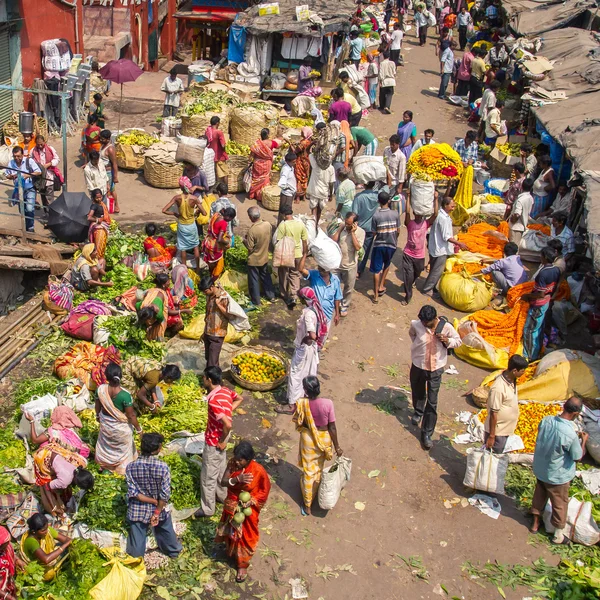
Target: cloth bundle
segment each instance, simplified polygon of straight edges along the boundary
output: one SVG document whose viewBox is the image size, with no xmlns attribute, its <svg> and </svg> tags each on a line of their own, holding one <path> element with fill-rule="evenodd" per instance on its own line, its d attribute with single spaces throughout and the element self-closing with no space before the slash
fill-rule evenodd
<svg viewBox="0 0 600 600">
<path fill-rule="evenodd" d="M 104 372 L 110 361 L 120 365 L 121 360 L 118 350 L 112 345 L 106 348 L 87 342 L 80 342 L 74 346 L 64 354 L 56 359 L 54 366 L 54 372 L 60 379 L 64 380 L 76 377 L 82 381 L 88 389 L 93 390 L 98 386 L 106 382 L 106 378 Z"/>
</svg>

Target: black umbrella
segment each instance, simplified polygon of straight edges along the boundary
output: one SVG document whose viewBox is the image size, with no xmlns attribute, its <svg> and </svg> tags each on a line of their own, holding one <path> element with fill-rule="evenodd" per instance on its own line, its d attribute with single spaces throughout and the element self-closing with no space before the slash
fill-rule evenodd
<svg viewBox="0 0 600 600">
<path fill-rule="evenodd" d="M 84 241 L 88 235 L 89 223 L 87 219 L 92 203 L 89 197 L 83 192 L 62 192 L 58 198 L 49 206 L 49 213 L 47 226 L 52 231 L 59 241 L 67 243 L 76 243 Z"/>
</svg>

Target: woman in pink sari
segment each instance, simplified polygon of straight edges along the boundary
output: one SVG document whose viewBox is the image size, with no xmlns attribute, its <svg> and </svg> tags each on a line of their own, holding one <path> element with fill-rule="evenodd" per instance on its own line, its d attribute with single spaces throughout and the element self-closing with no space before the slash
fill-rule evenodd
<svg viewBox="0 0 600 600">
<path fill-rule="evenodd" d="M 81 439 L 75 430 L 81 428 L 82 424 L 79 418 L 71 408 L 67 406 L 61 405 L 54 409 L 50 418 L 51 424 L 46 431 L 38 435 L 36 431 L 34 419 L 31 415 L 25 414 L 26 419 L 31 423 L 31 442 L 42 447 L 52 441 L 56 442 L 63 447 L 82 456 L 84 458 L 88 458 L 90 453 L 90 449 Z"/>
<path fill-rule="evenodd" d="M 278 143 L 269 139 L 269 128 L 264 128 L 261 132 L 261 139 L 256 141 L 254 145 L 250 148 L 252 161 L 252 182 L 249 194 L 250 199 L 262 200 L 262 191 L 270 183 L 270 173 L 272 168 L 274 155 L 273 150 L 278 147 Z"/>
</svg>

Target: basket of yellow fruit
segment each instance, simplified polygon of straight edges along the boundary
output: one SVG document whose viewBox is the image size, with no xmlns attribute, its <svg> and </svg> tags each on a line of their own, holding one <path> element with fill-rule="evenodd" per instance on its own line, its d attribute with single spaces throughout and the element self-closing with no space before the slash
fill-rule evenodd
<svg viewBox="0 0 600 600">
<path fill-rule="evenodd" d="M 269 348 L 258 346 L 252 346 L 240 350 L 232 356 L 231 376 L 238 384 L 246 389 L 257 391 L 268 391 L 274 389 L 283 383 L 287 375 L 288 359 L 282 354 Z"/>
</svg>

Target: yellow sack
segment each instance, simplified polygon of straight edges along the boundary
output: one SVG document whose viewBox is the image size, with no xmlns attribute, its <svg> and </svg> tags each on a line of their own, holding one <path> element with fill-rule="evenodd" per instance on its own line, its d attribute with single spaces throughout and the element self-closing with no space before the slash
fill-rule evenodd
<svg viewBox="0 0 600 600">
<path fill-rule="evenodd" d="M 200 214 L 195 221 L 200 225 L 204 225 L 208 223 L 210 219 L 210 209 L 212 204 L 217 200 L 217 196 L 213 194 L 208 194 L 203 197 L 202 203 L 202 207 L 207 215 Z"/>
<path fill-rule="evenodd" d="M 204 333 L 205 325 L 205 315 L 201 314 L 191 320 L 189 324 L 178 334 L 185 339 L 192 339 L 199 340 Z M 241 340 L 247 332 L 237 331 L 229 322 L 227 329 L 227 334 L 225 338 L 225 342 L 230 343 L 234 343 Z"/>
<path fill-rule="evenodd" d="M 481 368 L 493 370 L 499 369 L 504 370 L 508 367 L 509 356 L 507 351 L 495 348 L 489 344 L 485 343 L 477 347 L 469 344 L 469 335 L 462 338 L 463 344 L 454 350 L 455 355 L 459 358 L 470 364 Z M 468 315 L 462 319 L 455 319 L 453 324 L 455 329 L 459 331 L 460 324 L 468 320 Z M 522 354 L 522 345 L 520 345 L 516 353 Z"/>
<path fill-rule="evenodd" d="M 462 312 L 472 313 L 485 308 L 489 303 L 492 298 L 492 286 L 484 281 L 470 275 L 465 271 L 458 273 L 446 272 L 442 276 L 438 285 L 439 292 L 445 303 L 451 307 Z"/>
<path fill-rule="evenodd" d="M 451 216 L 454 225 L 458 227 L 463 225 L 470 217 L 479 214 L 481 211 L 481 196 L 475 195 L 472 199 L 472 203 L 471 207 L 467 209 L 463 208 L 460 204 L 456 204 L 455 209 L 452 211 Z"/>
<path fill-rule="evenodd" d="M 146 577 L 146 569 L 142 558 L 134 558 L 122 553 L 120 549 L 116 547 L 100 549 L 108 560 L 108 564 L 112 564 L 112 568 L 108 575 L 93 588 L 89 591 L 89 595 L 95 600 L 135 600 L 140 596 Z"/>
<path fill-rule="evenodd" d="M 247 293 L 248 291 L 248 281 L 247 274 L 238 272 L 238 271 L 227 270 L 219 277 L 218 282 L 222 287 L 235 290 L 235 291 Z"/>
</svg>

